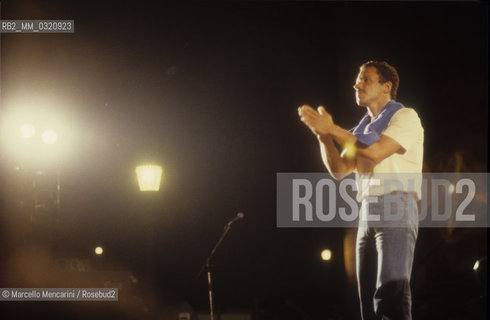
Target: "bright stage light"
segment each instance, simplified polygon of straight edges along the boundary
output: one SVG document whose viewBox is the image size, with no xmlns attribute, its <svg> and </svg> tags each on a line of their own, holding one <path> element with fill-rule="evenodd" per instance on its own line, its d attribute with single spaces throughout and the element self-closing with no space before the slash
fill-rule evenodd
<svg viewBox="0 0 490 320">
<path fill-rule="evenodd" d="M 357 150 L 357 148 L 355 144 L 351 142 L 348 142 L 344 144 L 343 149 L 341 156 L 346 158 L 348 159 L 352 159 L 355 157 Z"/>
<path fill-rule="evenodd" d="M 330 261 L 332 257 L 332 253 L 331 250 L 327 249 L 326 249 L 321 252 L 321 254 L 322 260 L 326 261 Z"/>
<path fill-rule="evenodd" d="M 448 191 L 451 195 L 452 194 L 455 192 L 455 188 L 454 184 L 451 183 L 449 186 Z"/>
<path fill-rule="evenodd" d="M 473 268 L 474 271 L 477 271 L 478 270 L 480 265 L 480 261 L 478 260 L 477 260 L 474 265 Z"/>
<path fill-rule="evenodd" d="M 62 161 L 69 161 L 70 156 L 77 154 L 75 153 L 77 144 L 75 140 L 79 138 L 80 134 L 75 129 L 79 126 L 71 121 L 72 117 L 64 114 L 55 106 L 60 105 L 53 102 L 51 106 L 39 101 L 34 101 L 29 104 L 18 102 L 13 102 L 9 103 L 10 107 L 0 110 L 0 152 L 18 165 L 29 166 L 53 166 Z"/>
<path fill-rule="evenodd" d="M 157 165 L 143 165 L 136 167 L 136 170 L 140 191 L 159 191 L 160 187 L 161 179 L 163 171 L 162 167 Z"/>
<path fill-rule="evenodd" d="M 94 251 L 96 255 L 102 255 L 103 253 L 103 248 L 99 246 L 97 246 Z"/>
<path fill-rule="evenodd" d="M 25 124 L 21 127 L 20 132 L 23 137 L 28 139 L 33 137 L 35 134 L 35 130 L 34 126 L 33 126 L 29 124 Z"/>
<path fill-rule="evenodd" d="M 51 129 L 47 129 L 49 130 L 45 130 L 42 135 L 42 139 L 45 144 L 53 144 L 57 142 L 58 137 L 57 133 L 53 130 Z"/>
</svg>

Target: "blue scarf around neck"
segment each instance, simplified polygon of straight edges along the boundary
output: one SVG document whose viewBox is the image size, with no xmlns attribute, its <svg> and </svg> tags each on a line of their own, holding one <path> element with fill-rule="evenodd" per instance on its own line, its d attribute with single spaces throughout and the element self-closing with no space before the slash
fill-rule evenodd
<svg viewBox="0 0 490 320">
<path fill-rule="evenodd" d="M 392 117 L 396 112 L 405 107 L 400 103 L 392 100 L 386 104 L 374 118 L 372 122 L 368 111 L 366 114 L 361 120 L 358 125 L 350 130 L 348 131 L 356 136 L 359 142 L 367 146 L 368 146 L 380 140 L 381 133 L 385 130 L 389 123 Z"/>
</svg>

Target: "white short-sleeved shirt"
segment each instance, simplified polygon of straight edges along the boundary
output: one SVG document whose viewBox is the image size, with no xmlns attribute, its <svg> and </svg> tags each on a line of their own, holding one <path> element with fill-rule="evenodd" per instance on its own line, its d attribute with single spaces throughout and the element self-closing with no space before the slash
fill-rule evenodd
<svg viewBox="0 0 490 320">
<path fill-rule="evenodd" d="M 395 140 L 403 147 L 404 151 L 395 153 L 375 165 L 373 161 L 361 156 L 357 157 L 356 179 L 358 190 L 357 200 L 360 201 L 368 196 L 378 196 L 395 191 L 415 192 L 420 200 L 421 196 L 422 171 L 423 161 L 423 153 L 424 131 L 419 117 L 414 109 L 405 107 L 397 111 L 392 117 L 386 128 L 381 134 L 389 137 Z"/>
</svg>

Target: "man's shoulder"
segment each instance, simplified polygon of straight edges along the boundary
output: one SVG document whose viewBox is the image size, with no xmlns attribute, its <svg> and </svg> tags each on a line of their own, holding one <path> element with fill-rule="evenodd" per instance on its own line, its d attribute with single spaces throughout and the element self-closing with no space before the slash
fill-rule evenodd
<svg viewBox="0 0 490 320">
<path fill-rule="evenodd" d="M 421 119 L 415 109 L 408 107 L 404 107 L 396 112 L 391 119 L 384 133 L 385 134 L 391 130 L 401 130 L 405 131 L 408 130 L 414 133 L 419 133 L 423 134 L 424 130 Z"/>
<path fill-rule="evenodd" d="M 408 120 L 409 119 L 416 120 L 420 120 L 419 116 L 415 109 L 414 109 L 410 107 L 403 107 L 394 113 L 392 119 L 393 121 L 393 118 L 398 119 Z"/>
</svg>

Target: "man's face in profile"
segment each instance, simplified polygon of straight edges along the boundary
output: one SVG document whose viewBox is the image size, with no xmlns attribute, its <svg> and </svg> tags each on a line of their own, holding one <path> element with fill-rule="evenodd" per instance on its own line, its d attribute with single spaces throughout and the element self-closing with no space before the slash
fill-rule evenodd
<svg viewBox="0 0 490 320">
<path fill-rule="evenodd" d="M 357 105 L 365 107 L 376 101 L 380 100 L 385 94 L 386 88 L 385 84 L 380 83 L 380 79 L 376 67 L 370 67 L 362 68 L 359 73 L 354 86 Z"/>
</svg>

